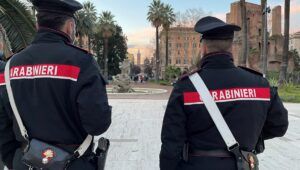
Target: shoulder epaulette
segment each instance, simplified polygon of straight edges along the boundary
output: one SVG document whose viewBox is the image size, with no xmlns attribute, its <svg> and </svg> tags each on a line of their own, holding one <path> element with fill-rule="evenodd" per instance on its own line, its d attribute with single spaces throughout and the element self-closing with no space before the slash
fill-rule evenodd
<svg viewBox="0 0 300 170">
<path fill-rule="evenodd" d="M 250 68 L 242 66 L 238 66 L 238 67 L 247 71 L 258 75 L 262 76 L 264 75 L 260 72 Z"/>
<path fill-rule="evenodd" d="M 90 52 L 84 49 L 74 45 L 70 43 L 66 43 L 67 45 L 79 50 L 88 54 L 92 54 Z"/>
<path fill-rule="evenodd" d="M 10 59 L 16 54 L 22 51 L 24 48 L 22 48 L 22 49 L 17 51 L 17 52 L 12 54 L 4 59 L 6 60 L 4 61 L 8 61 Z"/>
<path fill-rule="evenodd" d="M 193 70 L 190 72 L 181 76 L 179 79 L 180 80 L 182 80 L 189 77 L 191 75 L 201 70 L 201 69 L 202 68 Z"/>
</svg>

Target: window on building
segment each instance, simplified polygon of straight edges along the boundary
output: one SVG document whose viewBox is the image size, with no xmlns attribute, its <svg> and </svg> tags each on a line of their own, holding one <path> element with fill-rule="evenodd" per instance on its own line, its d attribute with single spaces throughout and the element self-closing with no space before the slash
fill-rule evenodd
<svg viewBox="0 0 300 170">
<path fill-rule="evenodd" d="M 177 48 L 181 48 L 181 43 L 177 43 Z"/>
<path fill-rule="evenodd" d="M 259 32 L 259 36 L 263 35 L 262 34 L 262 32 L 260 28 L 258 31 Z"/>
<path fill-rule="evenodd" d="M 193 43 L 193 48 L 196 48 L 197 47 L 197 43 Z"/>
<path fill-rule="evenodd" d="M 169 47 L 172 47 L 172 43 L 169 43 Z"/>
<path fill-rule="evenodd" d="M 169 56 L 169 57 L 168 61 L 170 65 L 172 62 L 172 57 Z"/>
<path fill-rule="evenodd" d="M 189 43 L 184 43 L 184 48 L 188 48 L 189 47 Z"/>
<path fill-rule="evenodd" d="M 180 37 L 178 35 L 178 40 L 180 40 Z"/>
<path fill-rule="evenodd" d="M 180 51 L 178 51 L 178 55 L 180 55 Z"/>
<path fill-rule="evenodd" d="M 176 60 L 176 64 L 180 64 L 180 56 L 178 56 Z"/>
<path fill-rule="evenodd" d="M 184 60 L 184 64 L 188 64 L 188 59 L 187 55 L 185 55 Z"/>
</svg>

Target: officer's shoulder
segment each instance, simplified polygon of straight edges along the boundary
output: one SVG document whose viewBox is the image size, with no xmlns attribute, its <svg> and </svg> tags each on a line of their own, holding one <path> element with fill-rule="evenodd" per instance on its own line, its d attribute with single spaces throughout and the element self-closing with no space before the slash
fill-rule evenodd
<svg viewBox="0 0 300 170">
<path fill-rule="evenodd" d="M 195 69 L 186 74 L 183 75 L 177 80 L 182 81 L 183 81 L 188 79 L 190 75 L 192 75 L 201 71 L 201 68 L 196 68 L 198 69 Z"/>
<path fill-rule="evenodd" d="M 256 70 L 246 67 L 242 66 L 238 66 L 240 69 L 241 67 L 241 69 L 256 75 L 263 77 L 263 74 L 260 72 Z"/>
<path fill-rule="evenodd" d="M 76 51 L 83 53 L 81 54 L 92 55 L 90 52 L 84 49 L 74 45 L 70 43 L 66 43 L 66 45 L 75 50 L 78 50 Z"/>
</svg>

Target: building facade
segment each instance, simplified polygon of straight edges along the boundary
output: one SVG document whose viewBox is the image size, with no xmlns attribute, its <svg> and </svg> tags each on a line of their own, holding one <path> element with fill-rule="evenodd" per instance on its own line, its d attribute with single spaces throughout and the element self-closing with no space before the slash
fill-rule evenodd
<svg viewBox="0 0 300 170">
<path fill-rule="evenodd" d="M 290 45 L 289 49 L 291 50 L 295 50 L 299 53 L 297 54 L 300 54 L 300 31 L 298 32 L 297 32 L 294 34 L 290 36 L 290 40 L 289 47 Z"/>
<path fill-rule="evenodd" d="M 263 45 L 262 42 L 263 31 L 262 30 L 262 10 L 261 5 L 250 3 L 246 3 L 246 8 L 248 31 L 248 44 L 249 50 L 247 58 L 247 66 L 253 69 L 257 70 L 261 70 L 261 53 Z M 281 6 L 275 6 L 272 10 L 271 16 L 271 20 L 272 24 L 270 24 L 271 28 L 268 32 L 268 38 L 267 65 L 268 71 L 279 71 L 282 59 L 283 49 L 283 41 L 284 39 L 282 33 L 282 22 L 281 24 L 282 17 Z M 227 23 L 234 24 L 242 26 L 241 11 L 241 5 L 239 1 L 231 4 L 230 12 L 227 14 L 226 19 Z M 238 65 L 240 58 L 242 54 L 242 31 L 235 33 L 234 41 L 233 46 L 232 52 L 234 57 L 235 64 Z M 288 63 L 293 63 L 292 61 Z"/>
<path fill-rule="evenodd" d="M 246 8 L 248 31 L 248 37 L 249 55 L 251 52 L 251 56 L 248 56 L 248 63 L 251 67 L 255 67 L 255 63 L 259 62 L 261 48 L 262 30 L 262 17 L 261 6 L 256 4 L 246 2 Z M 241 12 L 241 5 L 239 1 L 231 4 L 230 11 L 226 16 L 226 22 L 230 24 L 234 24 L 239 26 L 242 27 Z M 242 55 L 242 31 L 238 31 L 240 32 L 235 32 L 233 47 L 232 52 L 234 57 L 234 61 L 236 65 L 239 63 L 240 56 Z"/>
<path fill-rule="evenodd" d="M 195 61 L 194 60 L 200 56 L 200 52 L 201 48 L 200 43 L 200 38 L 201 38 L 199 33 L 195 32 L 193 28 L 176 26 L 178 27 L 173 27 L 169 29 L 168 36 L 168 65 L 170 66 L 174 66 L 178 67 L 182 70 L 188 69 L 192 67 L 193 63 L 195 63 Z M 166 33 L 167 32 L 163 31 L 160 34 L 160 42 L 159 46 L 160 52 L 160 65 L 161 63 L 160 71 L 161 77 L 164 77 L 165 72 L 166 54 Z"/>
</svg>

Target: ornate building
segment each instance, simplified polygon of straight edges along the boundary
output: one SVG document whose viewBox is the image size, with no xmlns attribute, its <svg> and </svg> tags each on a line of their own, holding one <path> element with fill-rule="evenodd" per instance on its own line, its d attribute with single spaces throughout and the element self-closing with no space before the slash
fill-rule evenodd
<svg viewBox="0 0 300 170">
<path fill-rule="evenodd" d="M 178 27 L 174 27 L 170 28 L 168 35 L 169 38 L 168 43 L 168 54 L 169 52 L 168 63 L 169 65 L 178 67 L 182 70 L 186 69 L 191 67 L 193 62 L 194 62 L 193 59 L 197 58 L 200 54 L 200 34 L 196 32 L 195 32 L 193 28 L 184 27 L 176 26 Z M 163 30 L 160 34 L 160 42 L 159 46 L 160 52 L 160 60 L 161 64 L 160 71 L 161 76 L 163 77 L 165 72 L 166 52 L 166 34 Z"/>
<path fill-rule="evenodd" d="M 298 32 L 297 32 L 294 34 L 290 36 L 290 50 L 296 50 L 299 54 L 300 56 L 300 31 Z"/>
<path fill-rule="evenodd" d="M 247 66 L 252 68 L 256 70 L 260 70 L 261 65 L 261 61 L 262 39 L 262 16 L 261 5 L 250 3 L 246 3 L 248 31 L 248 36 L 249 54 L 247 62 Z M 268 71 L 279 71 L 282 58 L 283 48 L 283 40 L 281 20 L 282 18 L 281 10 L 281 6 L 277 6 L 272 9 L 271 23 L 272 21 L 271 28 L 269 31 L 268 50 L 267 54 L 268 60 Z M 227 23 L 234 24 L 241 26 L 242 25 L 241 18 L 241 6 L 239 1 L 231 4 L 230 13 L 227 14 L 226 19 Z M 235 33 L 233 48 L 232 50 L 235 62 L 237 65 L 241 54 L 242 44 L 242 31 Z M 290 61 L 290 66 L 294 62 Z"/>
</svg>

